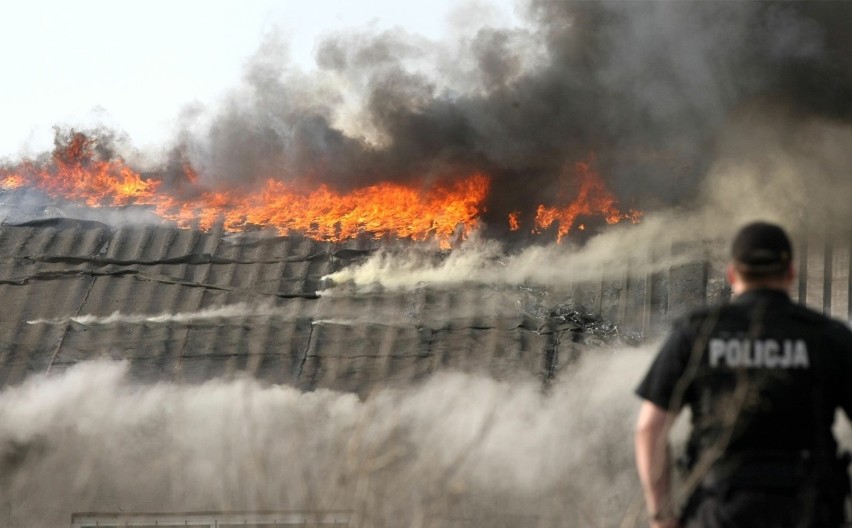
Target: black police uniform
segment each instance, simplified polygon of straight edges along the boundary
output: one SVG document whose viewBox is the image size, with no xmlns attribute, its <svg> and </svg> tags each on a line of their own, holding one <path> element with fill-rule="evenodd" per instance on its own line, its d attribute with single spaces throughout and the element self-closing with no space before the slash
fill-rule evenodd
<svg viewBox="0 0 852 528">
<path fill-rule="evenodd" d="M 675 413 L 687 404 L 692 412 L 692 433 L 687 445 L 688 465 L 698 483 L 684 511 L 684 526 L 835 527 L 842 523 L 844 501 L 849 481 L 845 466 L 837 458 L 837 445 L 831 429 L 837 407 L 852 417 L 852 333 L 846 325 L 791 302 L 787 294 L 779 290 L 748 290 L 728 305 L 701 309 L 678 321 L 636 392 L 641 397 Z"/>
</svg>

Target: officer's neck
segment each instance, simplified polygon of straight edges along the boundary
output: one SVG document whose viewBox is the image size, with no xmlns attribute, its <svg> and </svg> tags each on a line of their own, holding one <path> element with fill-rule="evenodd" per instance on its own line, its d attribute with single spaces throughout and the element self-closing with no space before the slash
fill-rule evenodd
<svg viewBox="0 0 852 528">
<path fill-rule="evenodd" d="M 752 284 L 753 285 L 742 285 L 736 288 L 732 286 L 732 294 L 735 296 L 739 296 L 747 293 L 761 291 L 765 291 L 782 293 L 789 296 L 789 288 L 781 286 L 777 286 L 761 284 L 756 285 Z"/>
<path fill-rule="evenodd" d="M 734 296 L 739 295 L 750 291 L 765 290 L 773 290 L 788 294 L 791 287 L 795 276 L 791 267 L 784 276 L 749 280 L 745 278 L 731 265 L 728 269 L 728 278 Z"/>
</svg>

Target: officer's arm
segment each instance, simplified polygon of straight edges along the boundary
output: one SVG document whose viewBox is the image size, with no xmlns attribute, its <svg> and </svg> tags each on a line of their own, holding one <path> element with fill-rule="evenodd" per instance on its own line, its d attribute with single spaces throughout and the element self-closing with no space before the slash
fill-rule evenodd
<svg viewBox="0 0 852 528">
<path fill-rule="evenodd" d="M 642 485 L 649 514 L 660 522 L 651 523 L 655 526 L 676 526 L 678 522 L 674 518 L 674 510 L 670 490 L 670 468 L 668 442 L 668 433 L 677 413 L 668 411 L 645 399 L 641 406 L 635 432 L 635 447 L 637 468 Z"/>
</svg>

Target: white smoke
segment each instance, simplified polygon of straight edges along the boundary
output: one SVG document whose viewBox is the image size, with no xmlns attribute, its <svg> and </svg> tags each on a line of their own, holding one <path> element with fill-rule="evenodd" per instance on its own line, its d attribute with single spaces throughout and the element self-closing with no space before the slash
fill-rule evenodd
<svg viewBox="0 0 852 528">
<path fill-rule="evenodd" d="M 356 294 L 346 303 L 339 303 L 340 297 L 348 294 L 340 290 L 331 290 L 329 294 L 312 303 L 309 311 L 303 305 L 295 306 L 285 303 L 277 305 L 272 302 L 243 302 L 212 307 L 190 312 L 132 313 L 114 312 L 106 317 L 89 314 L 25 321 L 30 325 L 65 325 L 72 323 L 88 326 L 160 324 L 233 324 L 233 320 L 240 320 L 248 318 L 271 318 L 281 322 L 290 322 L 307 318 L 315 325 L 335 325 L 354 326 L 375 325 L 408 327 L 425 325 L 442 326 L 452 322 L 484 316 L 499 318 L 525 315 L 524 302 L 529 300 L 529 294 L 510 287 L 494 286 L 485 291 L 477 290 L 449 306 L 432 306 L 425 303 L 423 299 L 413 299 L 394 293 L 384 295 L 377 293 L 366 295 Z M 352 304 L 364 306 L 362 310 L 352 310 Z"/>
<path fill-rule="evenodd" d="M 592 350 L 546 393 L 537 379 L 506 381 L 456 373 L 438 374 L 420 386 L 377 390 L 362 401 L 356 395 L 322 390 L 306 393 L 284 386 L 265 386 L 252 379 L 218 380 L 195 386 L 164 384 L 140 386 L 128 382 L 126 363 L 92 362 L 79 364 L 60 375 L 36 377 L 0 393 L 0 525 L 34 527 L 63 525 L 74 511 L 190 511 L 316 509 L 344 509 L 354 512 L 360 526 L 445 526 L 450 518 L 468 517 L 476 527 L 512 514 L 535 519 L 536 526 L 612 525 L 622 522 L 639 497 L 631 460 L 632 424 L 637 402 L 629 393 L 649 358 L 647 350 Z"/>
<path fill-rule="evenodd" d="M 639 225 L 624 224 L 610 227 L 581 246 L 572 243 L 529 246 L 514 254 L 507 253 L 499 242 L 474 237 L 438 261 L 418 249 L 403 251 L 380 250 L 359 265 L 351 266 L 325 277 L 333 285 L 350 283 L 361 289 L 379 286 L 393 290 L 411 289 L 426 284 L 443 287 L 466 283 L 520 285 L 525 284 L 564 286 L 576 283 L 624 278 L 628 274 L 639 276 L 660 271 L 705 257 L 708 245 L 704 242 L 717 242 L 735 228 L 727 224 L 717 224 L 709 230 L 704 218 L 671 211 L 647 216 Z M 683 246 L 674 254 L 672 248 L 679 245 Z M 326 290 L 323 295 L 333 295 L 333 291 Z"/>
<path fill-rule="evenodd" d="M 114 312 L 108 316 L 82 315 L 62 318 L 29 320 L 26 324 L 51 324 L 60 325 L 72 322 L 88 326 L 118 324 L 173 323 L 190 323 L 210 320 L 252 317 L 290 317 L 290 311 L 279 308 L 270 303 L 240 303 L 209 308 L 191 312 L 172 313 L 166 312 L 155 314 L 124 314 L 119 311 Z"/>
</svg>

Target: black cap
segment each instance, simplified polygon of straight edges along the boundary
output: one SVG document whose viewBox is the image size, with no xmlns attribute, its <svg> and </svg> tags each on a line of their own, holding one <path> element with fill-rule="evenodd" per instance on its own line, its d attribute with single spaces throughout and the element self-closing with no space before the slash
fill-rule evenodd
<svg viewBox="0 0 852 528">
<path fill-rule="evenodd" d="M 778 225 L 762 222 L 756 222 L 744 225 L 733 240 L 731 255 L 738 268 L 744 271 L 757 274 L 779 272 L 785 270 L 792 260 L 792 247 L 789 238 L 783 229 Z"/>
</svg>

